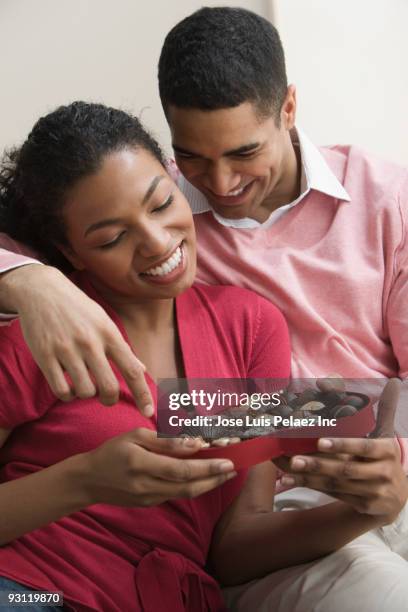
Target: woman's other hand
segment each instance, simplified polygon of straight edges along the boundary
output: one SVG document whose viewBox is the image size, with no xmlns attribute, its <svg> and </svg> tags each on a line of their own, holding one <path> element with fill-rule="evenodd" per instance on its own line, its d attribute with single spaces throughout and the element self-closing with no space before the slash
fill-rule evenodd
<svg viewBox="0 0 408 612">
<path fill-rule="evenodd" d="M 83 473 L 82 485 L 86 498 L 86 504 L 104 503 L 122 506 L 154 506 L 174 498 L 194 498 L 220 485 L 236 475 L 233 463 L 226 459 L 195 459 L 189 458 L 202 448 L 202 443 L 199 439 L 189 438 L 158 438 L 156 432 L 141 427 L 132 431 L 113 438 L 94 450 L 83 455 L 85 469 Z"/>
</svg>

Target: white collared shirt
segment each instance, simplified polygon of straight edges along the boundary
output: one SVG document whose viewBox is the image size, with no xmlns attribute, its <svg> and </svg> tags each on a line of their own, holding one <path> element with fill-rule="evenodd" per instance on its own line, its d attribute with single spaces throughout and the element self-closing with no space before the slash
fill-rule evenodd
<svg viewBox="0 0 408 612">
<path fill-rule="evenodd" d="M 178 180 L 178 185 L 190 204 L 193 214 L 197 214 L 212 211 L 215 218 L 220 224 L 229 227 L 249 229 L 259 227 L 268 228 L 290 209 L 298 204 L 313 189 L 344 201 L 350 201 L 350 196 L 338 180 L 317 148 L 298 127 L 294 132 L 293 145 L 300 147 L 301 170 L 301 193 L 295 200 L 271 212 L 267 220 L 261 223 L 251 218 L 233 219 L 227 219 L 221 216 L 213 210 L 205 196 L 181 175 Z"/>
</svg>

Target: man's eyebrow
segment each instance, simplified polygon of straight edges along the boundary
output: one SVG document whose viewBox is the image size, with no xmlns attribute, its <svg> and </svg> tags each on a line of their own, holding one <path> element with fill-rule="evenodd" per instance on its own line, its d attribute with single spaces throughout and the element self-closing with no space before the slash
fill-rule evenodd
<svg viewBox="0 0 408 612">
<path fill-rule="evenodd" d="M 229 150 L 224 152 L 222 156 L 228 156 L 237 155 L 253 151 L 259 147 L 261 143 L 259 142 L 253 142 L 234 149 Z M 187 150 L 175 144 L 172 145 L 174 151 L 181 154 L 194 156 L 195 157 L 201 157 L 203 156 L 192 151 Z"/>
<path fill-rule="evenodd" d="M 149 200 L 157 186 L 160 181 L 164 178 L 165 178 L 163 174 L 158 176 L 154 177 L 143 199 L 142 204 L 144 204 Z"/>
<path fill-rule="evenodd" d="M 182 154 L 195 156 L 200 157 L 200 155 L 199 154 L 192 151 L 187 150 L 173 143 L 172 146 L 173 150 L 178 153 Z"/>
<path fill-rule="evenodd" d="M 229 150 L 224 153 L 225 156 L 229 156 L 234 155 L 246 153 L 254 150 L 260 146 L 260 142 L 254 142 L 242 146 L 235 149 Z"/>
</svg>

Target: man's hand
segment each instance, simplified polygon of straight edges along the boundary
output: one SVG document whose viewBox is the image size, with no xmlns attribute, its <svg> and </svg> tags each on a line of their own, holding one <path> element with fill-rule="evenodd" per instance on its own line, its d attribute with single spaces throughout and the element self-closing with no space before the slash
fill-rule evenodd
<svg viewBox="0 0 408 612">
<path fill-rule="evenodd" d="M 318 443 L 319 453 L 312 455 L 296 456 L 291 459 L 283 458 L 274 462 L 282 469 L 291 475 L 282 478 L 282 484 L 290 486 L 302 486 L 312 488 L 328 494 L 351 505 L 357 512 L 378 516 L 380 524 L 388 524 L 394 521 L 404 506 L 408 498 L 408 486 L 406 477 L 401 466 L 399 445 L 394 436 L 394 418 L 399 396 L 400 381 L 392 378 L 385 387 L 379 402 L 376 431 L 372 433 L 380 438 L 320 439 Z"/>
<path fill-rule="evenodd" d="M 41 369 L 55 395 L 65 402 L 76 396 L 87 399 L 97 393 L 102 404 L 111 405 L 119 400 L 119 385 L 107 358 L 114 362 L 124 377 L 135 399 L 138 408 L 147 416 L 151 416 L 153 412 L 152 398 L 144 376 L 144 366 L 136 357 L 116 326 L 101 307 L 89 298 L 58 270 L 49 266 L 29 265 L 7 273 L 0 283 L 7 283 L 8 307 L 19 314 L 23 334 L 35 360 Z M 73 385 L 68 384 L 65 373 L 69 375 Z"/>
<path fill-rule="evenodd" d="M 191 459 L 192 455 L 202 448 L 202 442 L 197 439 L 178 438 L 172 439 L 158 438 L 156 432 L 141 427 L 125 434 L 112 438 L 96 449 L 82 455 L 84 468 L 81 488 L 85 495 L 86 505 L 102 503 L 124 506 L 148 506 L 157 505 L 171 499 L 196 497 L 222 484 L 226 481 L 236 476 L 233 463 L 226 459 Z"/>
</svg>

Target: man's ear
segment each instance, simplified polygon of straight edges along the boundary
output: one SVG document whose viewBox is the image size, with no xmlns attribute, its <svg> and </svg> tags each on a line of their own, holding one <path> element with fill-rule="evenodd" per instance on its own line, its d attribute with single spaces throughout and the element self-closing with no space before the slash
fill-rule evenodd
<svg viewBox="0 0 408 612">
<path fill-rule="evenodd" d="M 296 99 L 296 89 L 295 85 L 291 84 L 287 87 L 287 92 L 281 111 L 281 120 L 282 124 L 285 129 L 290 130 L 294 127 L 296 118 L 296 108 L 297 104 Z"/>
<path fill-rule="evenodd" d="M 72 265 L 76 270 L 84 270 L 85 267 L 80 258 L 73 252 L 71 248 L 66 246 L 58 245 L 58 249 L 61 251 L 64 256 Z"/>
</svg>

